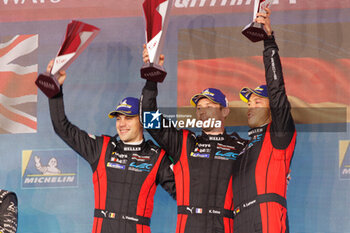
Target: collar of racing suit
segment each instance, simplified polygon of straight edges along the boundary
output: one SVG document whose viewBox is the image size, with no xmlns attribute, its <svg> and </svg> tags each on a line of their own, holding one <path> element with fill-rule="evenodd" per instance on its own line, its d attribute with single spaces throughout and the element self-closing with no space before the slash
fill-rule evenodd
<svg viewBox="0 0 350 233">
<path fill-rule="evenodd" d="M 266 129 L 268 125 L 269 124 L 266 124 L 260 127 L 253 128 L 248 131 L 248 135 L 249 137 L 253 137 L 266 131 Z"/>
<path fill-rule="evenodd" d="M 210 135 L 206 134 L 203 130 L 202 132 L 202 136 L 201 134 L 202 139 L 203 139 L 207 141 L 218 141 L 218 142 L 227 140 L 229 137 L 229 135 L 224 130 L 223 134 L 214 135 Z"/>
<path fill-rule="evenodd" d="M 117 141 L 115 138 L 113 138 L 111 143 L 114 145 L 115 149 L 117 149 L 121 151 L 130 152 L 135 152 L 142 151 L 146 148 L 147 144 L 144 138 L 140 144 L 127 144 L 120 140 Z"/>
</svg>

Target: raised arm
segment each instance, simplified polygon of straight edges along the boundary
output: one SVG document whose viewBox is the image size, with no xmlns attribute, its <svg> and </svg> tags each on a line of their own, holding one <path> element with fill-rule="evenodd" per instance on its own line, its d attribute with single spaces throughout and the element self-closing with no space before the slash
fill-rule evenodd
<svg viewBox="0 0 350 233">
<path fill-rule="evenodd" d="M 264 48 L 263 57 L 265 69 L 265 75 L 269 98 L 272 120 L 271 126 L 272 142 L 275 148 L 284 149 L 289 145 L 295 131 L 295 127 L 291 112 L 291 107 L 286 94 L 281 62 L 278 52 L 279 50 L 272 32 L 270 21 L 270 16 L 271 12 L 269 9 L 265 9 L 267 14 L 262 13 L 258 14 L 257 22 L 263 23 L 269 37 L 264 42 Z"/>
<path fill-rule="evenodd" d="M 58 136 L 64 141 L 74 150 L 87 160 L 91 165 L 97 161 L 98 161 L 100 151 L 99 150 L 101 147 L 103 138 L 99 137 L 89 136 L 87 133 L 71 123 L 66 116 L 65 112 L 63 99 L 62 86 L 66 77 L 66 73 L 63 71 L 61 71 L 59 76 L 58 81 L 61 86 L 61 92 L 57 95 L 49 99 L 49 105 L 51 120 L 55 131 Z M 46 70 L 50 70 L 53 62 L 50 62 Z"/>
<path fill-rule="evenodd" d="M 177 162 L 180 156 L 182 147 L 183 130 L 178 130 L 172 126 L 168 128 L 164 128 L 162 124 L 163 123 L 163 116 L 161 116 L 161 123 L 160 129 L 146 129 L 151 135 L 154 139 L 160 146 L 163 149 L 172 157 L 175 163 Z M 156 98 L 158 94 L 157 83 L 152 81 L 147 80 L 147 81 L 142 91 L 141 102 L 141 110 L 142 114 L 141 115 L 143 119 L 144 112 L 153 112 L 157 111 L 157 102 Z M 150 61 L 149 60 L 147 51 L 144 45 L 143 60 L 145 63 Z M 164 61 L 164 57 L 165 56 L 161 55 L 159 60 L 159 64 L 162 65 Z M 165 119 L 164 120 L 169 121 Z"/>
</svg>

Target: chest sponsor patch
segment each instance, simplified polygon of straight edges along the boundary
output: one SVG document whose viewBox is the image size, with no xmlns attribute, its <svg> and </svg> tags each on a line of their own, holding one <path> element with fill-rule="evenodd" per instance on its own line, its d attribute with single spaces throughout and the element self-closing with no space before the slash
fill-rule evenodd
<svg viewBox="0 0 350 233">
<path fill-rule="evenodd" d="M 145 156 L 134 154 L 132 155 L 132 159 L 138 161 L 142 161 L 142 162 L 150 160 L 152 158 L 149 156 Z"/>
<path fill-rule="evenodd" d="M 211 145 L 210 144 L 200 143 L 196 143 L 195 150 L 194 148 L 194 153 L 205 154 L 210 154 L 211 149 Z"/>
<path fill-rule="evenodd" d="M 209 136 L 209 140 L 212 141 L 223 141 L 225 138 L 221 136 Z"/>
<path fill-rule="evenodd" d="M 210 148 L 200 148 L 196 147 L 194 150 L 195 153 L 210 153 Z"/>
<path fill-rule="evenodd" d="M 153 164 L 148 163 L 144 163 L 138 164 L 135 162 L 131 162 L 129 166 L 128 170 L 130 170 L 138 172 L 150 172 L 151 168 L 152 168 Z"/>
<path fill-rule="evenodd" d="M 209 158 L 210 156 L 210 154 L 204 153 L 191 152 L 190 156 L 192 157 L 201 158 Z"/>
<path fill-rule="evenodd" d="M 107 167 L 118 169 L 125 170 L 125 165 L 117 164 L 119 163 L 108 162 L 107 165 Z"/>
<path fill-rule="evenodd" d="M 115 163 L 126 164 L 127 163 L 127 159 L 122 159 L 114 157 L 111 157 L 111 162 L 117 162 Z"/>
<path fill-rule="evenodd" d="M 113 157 L 117 157 L 121 159 L 125 159 L 129 157 L 128 156 L 127 154 L 121 154 L 117 152 L 112 152 Z"/>
<path fill-rule="evenodd" d="M 132 151 L 130 152 L 137 151 L 141 151 L 142 148 L 138 146 L 126 146 L 122 149 L 124 149 L 124 151 Z"/>
<path fill-rule="evenodd" d="M 227 145 L 225 145 L 218 143 L 217 145 L 217 149 L 220 150 L 227 150 L 227 151 L 231 150 L 235 150 L 237 149 L 233 146 Z"/>
<path fill-rule="evenodd" d="M 212 146 L 210 144 L 198 143 L 196 143 L 196 146 L 202 148 L 209 148 Z"/>
<path fill-rule="evenodd" d="M 217 151 L 214 158 L 216 159 L 229 160 L 235 160 L 237 159 L 239 154 L 234 152 L 218 151 Z"/>
</svg>

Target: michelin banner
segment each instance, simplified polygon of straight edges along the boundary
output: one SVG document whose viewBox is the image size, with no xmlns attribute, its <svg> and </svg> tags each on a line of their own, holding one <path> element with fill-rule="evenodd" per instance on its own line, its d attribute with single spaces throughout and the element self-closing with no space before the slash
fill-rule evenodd
<svg viewBox="0 0 350 233">
<path fill-rule="evenodd" d="M 22 188 L 26 188 L 69 187 L 77 187 L 77 177 L 78 171 L 77 156 L 72 150 L 54 151 L 38 151 L 26 150 L 22 152 Z"/>
<path fill-rule="evenodd" d="M 121 99 L 128 96 L 139 97 L 145 81 L 140 78 L 145 23 L 142 11 L 142 1 L 110 0 L 0 0 L 0 188 L 16 192 L 19 200 L 19 216 L 18 233 L 80 233 L 91 232 L 94 206 L 91 166 L 60 139 L 54 132 L 50 118 L 47 98 L 34 84 L 37 74 L 45 71 L 47 63 L 56 56 L 57 48 L 62 44 L 67 24 L 73 20 L 79 20 L 102 29 L 89 46 L 69 68 L 63 89 L 66 113 L 70 121 L 80 128 L 93 135 L 116 135 L 115 121 L 108 118 L 108 113 L 115 108 Z M 297 143 L 291 167 L 291 178 L 287 194 L 290 232 L 311 233 L 346 233 L 350 228 L 350 166 L 350 121 L 349 117 L 350 97 L 350 0 L 307 1 L 295 0 L 274 0 L 272 7 L 272 25 L 279 47 L 285 79 L 286 90 L 292 106 L 298 132 Z M 230 104 L 232 114 L 226 123 L 228 132 L 236 131 L 244 138 L 248 138 L 245 116 L 246 107 L 237 94 L 241 88 L 246 86 L 254 88 L 264 82 L 264 68 L 262 62 L 263 43 L 252 43 L 241 34 L 241 29 L 252 20 L 254 0 L 174 0 L 163 50 L 165 57 L 164 68 L 169 72 L 164 82 L 159 85 L 158 105 L 163 108 L 169 108 L 172 115 L 185 115 L 194 114 L 189 100 L 193 95 L 209 87 L 221 89 L 226 95 Z M 153 233 L 175 232 L 177 204 L 159 187 L 155 199 L 151 228 Z M 144 137 L 151 139 L 147 132 Z"/>
</svg>

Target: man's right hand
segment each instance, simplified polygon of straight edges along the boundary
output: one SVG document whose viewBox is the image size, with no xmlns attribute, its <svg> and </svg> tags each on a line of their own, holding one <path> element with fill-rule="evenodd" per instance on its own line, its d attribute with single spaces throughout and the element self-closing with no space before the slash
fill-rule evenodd
<svg viewBox="0 0 350 233">
<path fill-rule="evenodd" d="M 257 13 L 257 18 L 254 20 L 255 22 L 263 24 L 268 36 L 270 36 L 272 33 L 271 23 L 270 20 L 271 10 L 269 8 L 265 8 L 266 13 L 260 12 L 261 13 Z"/>
<path fill-rule="evenodd" d="M 149 57 L 148 51 L 145 43 L 143 46 L 144 50 L 143 48 L 143 61 L 144 63 L 148 63 L 150 62 Z M 159 57 L 159 65 L 162 66 L 163 66 L 164 62 L 164 56 L 162 53 Z"/>
<path fill-rule="evenodd" d="M 66 72 L 64 71 L 59 71 L 59 75 L 57 79 L 59 84 L 62 86 L 66 78 Z M 52 60 L 48 63 L 46 71 L 47 71 L 49 74 L 53 66 L 54 62 L 54 60 Z"/>
</svg>

